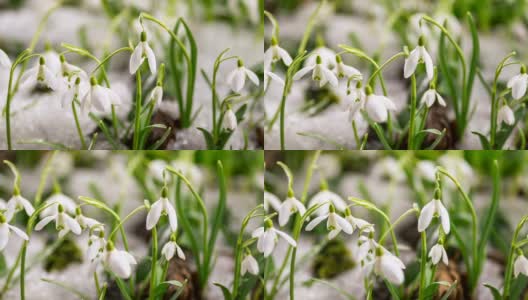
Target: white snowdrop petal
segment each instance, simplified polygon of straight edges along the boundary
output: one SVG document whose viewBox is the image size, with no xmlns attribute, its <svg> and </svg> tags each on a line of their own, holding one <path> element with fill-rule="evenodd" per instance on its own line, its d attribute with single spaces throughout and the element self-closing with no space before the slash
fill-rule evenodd
<svg viewBox="0 0 528 300">
<path fill-rule="evenodd" d="M 254 72 L 247 68 L 244 68 L 244 70 L 249 79 L 257 86 L 258 86 L 260 82 L 258 77 Z"/>
<path fill-rule="evenodd" d="M 6 223 L 0 224 L 0 251 L 4 249 L 6 246 L 8 242 L 9 238 L 9 230 L 7 222 Z"/>
<path fill-rule="evenodd" d="M 14 226 L 10 225 L 8 225 L 9 229 L 12 231 L 21 238 L 27 241 L 29 238 L 27 234 L 22 230 Z"/>
<path fill-rule="evenodd" d="M 434 76 L 434 67 L 433 62 L 431 57 L 425 48 L 426 47 L 421 46 L 421 55 L 424 62 L 426 69 L 427 80 L 432 80 Z"/>
<path fill-rule="evenodd" d="M 404 68 L 404 77 L 407 78 L 411 77 L 411 76 L 415 71 L 418 64 L 420 58 L 420 54 L 418 50 L 419 49 L 414 48 L 416 49 L 412 50 L 408 57 L 405 59 Z"/>
<path fill-rule="evenodd" d="M 184 253 L 182 249 L 176 244 L 175 243 L 176 247 L 177 254 L 180 259 L 185 260 L 186 258 Z"/>
<path fill-rule="evenodd" d="M 278 47 L 278 50 L 277 50 L 285 65 L 288 66 L 292 63 L 292 59 L 288 52 L 282 48 Z"/>
<path fill-rule="evenodd" d="M 260 227 L 255 230 L 254 230 L 252 234 L 252 238 L 259 238 L 264 232 L 264 227 Z"/>
<path fill-rule="evenodd" d="M 162 209 L 162 203 L 158 200 L 152 205 L 151 206 L 146 219 L 146 228 L 147 230 L 151 230 L 157 223 L 161 215 Z"/>
<path fill-rule="evenodd" d="M 315 68 L 315 65 L 311 65 L 306 67 L 305 67 L 301 69 L 293 76 L 293 80 L 298 80 L 305 76 L 305 75 L 311 71 Z"/>
<path fill-rule="evenodd" d="M 44 218 L 36 224 L 35 229 L 36 231 L 40 231 L 41 230 L 48 224 L 53 220 L 55 219 L 55 216 L 48 216 Z"/>
<path fill-rule="evenodd" d="M 444 206 L 440 200 L 435 200 L 433 201 L 437 201 L 438 209 L 437 213 L 439 214 L 441 221 L 442 227 L 445 233 L 448 234 L 450 231 L 450 222 L 449 215 L 447 210 Z"/>
<path fill-rule="evenodd" d="M 0 66 L 6 68 L 10 68 L 11 66 L 11 61 L 6 53 L 1 49 L 0 50 Z"/>
<path fill-rule="evenodd" d="M 305 229 L 306 231 L 310 231 L 312 230 L 324 220 L 328 218 L 328 215 L 322 215 L 324 216 L 319 216 L 315 218 L 309 222 Z"/>
<path fill-rule="evenodd" d="M 287 234 L 279 230 L 275 229 L 274 230 L 275 232 L 285 240 L 291 245 L 294 247 L 296 247 L 296 242 Z"/>
<path fill-rule="evenodd" d="M 338 224 L 346 234 L 352 234 L 353 232 L 353 228 L 352 226 L 347 220 L 340 216 L 336 214 L 335 217 Z"/>
<path fill-rule="evenodd" d="M 157 65 L 155 55 L 153 51 L 148 44 L 149 43 L 143 42 L 145 43 L 144 47 L 145 55 L 146 55 L 149 66 L 149 68 L 152 74 L 156 74 L 157 69 Z"/>
<path fill-rule="evenodd" d="M 435 205 L 433 201 L 431 201 L 425 205 L 422 209 L 418 220 L 418 230 L 419 232 L 423 232 L 430 224 L 434 215 L 435 211 Z"/>
<path fill-rule="evenodd" d="M 82 230 L 82 229 L 78 223 L 78 222 L 69 216 L 65 214 L 64 213 L 64 218 L 65 222 L 68 227 L 73 233 L 77 235 L 81 234 Z"/>
<path fill-rule="evenodd" d="M 142 49 L 140 45 L 137 45 L 134 50 L 130 58 L 129 65 L 129 71 L 132 75 L 136 73 L 142 63 L 144 59 L 142 56 Z"/>
</svg>

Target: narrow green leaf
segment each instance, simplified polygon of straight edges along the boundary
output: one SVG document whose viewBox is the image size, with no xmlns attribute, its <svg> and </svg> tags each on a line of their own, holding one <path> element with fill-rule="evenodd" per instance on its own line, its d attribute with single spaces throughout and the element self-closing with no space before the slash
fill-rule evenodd
<svg viewBox="0 0 528 300">
<path fill-rule="evenodd" d="M 486 136 L 476 131 L 473 131 L 472 133 L 478 136 L 483 150 L 489 150 L 491 149 L 491 145 Z"/>
</svg>

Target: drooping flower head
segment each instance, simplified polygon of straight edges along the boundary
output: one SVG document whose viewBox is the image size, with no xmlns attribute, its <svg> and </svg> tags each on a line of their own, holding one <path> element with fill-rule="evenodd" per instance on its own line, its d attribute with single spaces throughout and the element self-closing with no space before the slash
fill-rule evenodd
<svg viewBox="0 0 528 300">
<path fill-rule="evenodd" d="M 155 226 L 156 226 L 162 214 L 167 215 L 172 232 L 176 232 L 178 227 L 176 212 L 174 208 L 167 197 L 167 189 L 165 186 L 162 190 L 162 194 L 160 198 L 155 202 L 151 206 L 146 219 L 146 229 L 151 230 Z"/>
<path fill-rule="evenodd" d="M 55 221 L 55 227 L 58 232 L 59 230 L 59 239 L 66 235 L 70 231 L 77 235 L 81 234 L 82 229 L 78 222 L 66 213 L 64 207 L 60 203 L 57 207 L 56 214 L 48 216 L 44 218 L 35 226 L 35 230 L 38 231 L 42 230 L 46 225 L 52 221 Z"/>
<path fill-rule="evenodd" d="M 432 59 L 425 47 L 425 39 L 422 34 L 419 39 L 417 48 L 413 49 L 405 61 L 404 68 L 404 77 L 407 78 L 411 77 L 414 73 L 418 64 L 423 63 L 425 64 L 426 72 L 428 80 L 433 79 L 434 75 L 434 67 Z"/>
<path fill-rule="evenodd" d="M 307 226 L 305 230 L 310 231 L 314 228 L 325 219 L 327 220 L 327 229 L 329 232 L 329 236 L 328 234 L 329 239 L 332 239 L 338 235 L 341 231 L 341 230 L 348 234 L 353 234 L 353 228 L 351 224 L 344 218 L 337 213 L 336 214 L 335 207 L 330 203 L 328 214 L 314 218 Z"/>
<path fill-rule="evenodd" d="M 32 68 L 26 71 L 22 76 L 20 82 L 20 89 L 31 88 L 37 86 L 42 86 L 49 89 L 54 90 L 60 90 L 60 86 L 57 79 L 56 74 L 46 65 L 46 61 L 44 57 L 40 56 L 38 64 Z"/>
<path fill-rule="evenodd" d="M 109 88 L 104 87 L 98 84 L 96 79 L 92 76 L 90 79 L 90 87 L 88 91 L 81 101 L 81 110 L 83 113 L 87 113 L 91 110 L 92 106 L 97 110 L 103 113 L 110 110 L 111 105 L 120 105 L 121 101 L 118 95 L 113 91 Z"/>
<path fill-rule="evenodd" d="M 176 243 L 176 234 L 175 233 L 171 234 L 170 239 L 164 246 L 161 251 L 162 254 L 168 262 L 169 261 L 174 257 L 174 254 L 177 254 L 180 259 L 185 260 L 186 258 L 184 253 L 180 246 Z"/>
<path fill-rule="evenodd" d="M 292 59 L 288 52 L 279 46 L 276 38 L 272 36 L 271 42 L 271 46 L 266 51 L 264 55 L 264 64 L 268 66 L 272 63 L 276 63 L 277 61 L 282 60 L 285 65 L 288 66 L 292 63 Z"/>
<path fill-rule="evenodd" d="M 528 259 L 521 253 L 517 258 L 515 261 L 514 266 L 514 276 L 516 277 L 520 274 L 525 274 L 523 275 L 528 276 Z"/>
<path fill-rule="evenodd" d="M 338 86 L 338 80 L 336 76 L 328 67 L 324 65 L 321 57 L 317 56 L 316 60 L 316 64 L 307 66 L 301 69 L 293 76 L 293 80 L 298 80 L 305 76 L 308 72 L 312 71 L 312 80 L 319 82 L 319 87 L 324 87 L 328 82 L 334 87 Z"/>
<path fill-rule="evenodd" d="M 504 104 L 499 110 L 497 114 L 497 122 L 499 125 L 503 123 L 509 126 L 510 126 L 514 125 L 515 121 L 515 116 L 513 110 L 506 104 Z"/>
<path fill-rule="evenodd" d="M 112 241 L 107 241 L 103 262 L 104 266 L 111 271 L 121 278 L 126 278 L 130 277 L 132 270 L 131 266 L 136 264 L 136 261 L 132 255 L 125 251 L 116 249 Z"/>
<path fill-rule="evenodd" d="M 257 75 L 252 71 L 244 66 L 243 60 L 239 59 L 237 63 L 237 68 L 230 72 L 227 77 L 227 82 L 230 86 L 233 91 L 237 93 L 241 91 L 245 84 L 246 78 L 247 76 L 257 87 L 259 84 L 259 79 Z"/>
<path fill-rule="evenodd" d="M 395 111 L 396 107 L 392 100 L 384 96 L 374 94 L 372 89 L 368 84 L 365 89 L 366 99 L 365 104 L 365 108 L 368 115 L 373 121 L 379 123 L 383 123 L 387 121 L 389 113 L 389 111 Z"/>
<path fill-rule="evenodd" d="M 274 228 L 271 220 L 267 219 L 265 222 L 263 227 L 260 227 L 253 231 L 252 236 L 253 238 L 257 238 L 257 250 L 262 253 L 263 253 L 264 257 L 268 257 L 273 251 L 278 241 L 278 237 L 281 237 L 291 245 L 291 246 L 296 247 L 297 243 L 287 234 L 281 231 Z"/>
<path fill-rule="evenodd" d="M 0 213 L 0 251 L 1 251 L 5 248 L 9 241 L 9 239 L 11 232 L 13 232 L 21 238 L 27 241 L 29 238 L 25 232 L 16 227 L 9 224 L 8 225 L 8 220 L 4 214 Z"/>
<path fill-rule="evenodd" d="M 440 199 L 441 193 L 437 187 L 435 194 L 435 198 L 428 203 L 422 208 L 418 221 L 418 231 L 422 232 L 427 229 L 431 222 L 434 217 L 439 217 L 443 231 L 447 234 L 450 232 L 450 220 L 449 215 L 447 210 Z"/>
<path fill-rule="evenodd" d="M 244 258 L 241 264 L 241 275 L 244 275 L 248 272 L 254 275 L 258 275 L 259 273 L 259 268 L 257 260 L 250 254 L 252 253 L 247 253 Z"/>
<path fill-rule="evenodd" d="M 222 124 L 222 128 L 229 131 L 234 131 L 237 127 L 237 118 L 235 114 L 231 108 L 229 104 L 228 107 L 223 117 Z"/>
<path fill-rule="evenodd" d="M 349 79 L 353 78 L 354 80 L 359 81 L 363 80 L 363 77 L 360 71 L 353 67 L 344 64 L 340 55 L 336 55 L 335 60 L 336 58 L 336 66 L 334 69 L 335 75 L 339 78 L 345 78 Z"/>
<path fill-rule="evenodd" d="M 286 225 L 288 223 L 290 216 L 298 212 L 300 216 L 304 215 L 306 209 L 302 202 L 301 202 L 296 198 L 291 190 L 289 190 L 287 199 L 281 204 L 278 212 L 279 218 L 279 225 L 282 226 Z"/>
<path fill-rule="evenodd" d="M 436 244 L 436 245 L 431 248 L 428 256 L 430 257 L 433 264 L 436 265 L 441 261 L 447 266 L 448 264 L 448 258 L 446 250 L 444 249 L 443 244 L 439 243 Z"/>
<path fill-rule="evenodd" d="M 523 97 L 526 93 L 526 92 L 528 85 L 528 76 L 527 72 L 526 67 L 525 65 L 521 65 L 520 70 L 520 74 L 516 75 L 510 79 L 507 83 L 507 87 L 512 89 L 512 95 L 515 100 L 517 100 Z"/>
<path fill-rule="evenodd" d="M 147 41 L 147 35 L 145 31 L 142 31 L 140 35 L 140 41 L 134 50 L 130 58 L 129 67 L 130 74 L 135 74 L 144 61 L 147 60 L 149 68 L 152 74 L 155 74 L 157 68 L 155 55 L 153 51 L 150 47 Z"/>
</svg>

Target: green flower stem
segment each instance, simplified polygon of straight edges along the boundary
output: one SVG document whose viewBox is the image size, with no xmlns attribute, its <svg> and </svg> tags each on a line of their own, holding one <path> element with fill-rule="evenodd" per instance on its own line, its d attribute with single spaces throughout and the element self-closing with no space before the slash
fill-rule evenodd
<svg viewBox="0 0 528 300">
<path fill-rule="evenodd" d="M 146 206 L 144 205 L 142 205 L 136 208 L 121 220 L 120 220 L 118 224 L 109 235 L 108 238 L 108 240 L 112 240 L 114 235 L 119 229 L 123 228 L 124 223 L 130 218 L 137 213 L 146 208 Z"/>
<path fill-rule="evenodd" d="M 11 131 L 11 124 L 10 120 L 11 116 L 11 110 L 10 112 L 12 98 L 16 92 L 17 88 L 12 86 L 13 82 L 14 73 L 17 66 L 21 63 L 25 64 L 28 60 L 32 58 L 41 55 L 35 54 L 30 54 L 31 50 L 27 49 L 22 52 L 11 66 L 8 84 L 8 88 L 6 98 L 6 102 L 4 114 L 5 114 L 6 130 L 6 138 L 7 142 L 8 150 L 12 150 Z M 23 70 L 19 73 L 22 74 Z"/>
<path fill-rule="evenodd" d="M 151 266 L 150 285 L 149 300 L 153 300 L 154 298 L 155 293 L 154 293 L 156 286 L 156 272 L 157 268 L 156 266 L 158 258 L 157 256 L 158 252 L 158 243 L 157 230 L 155 225 L 152 230 L 152 262 Z"/>
<path fill-rule="evenodd" d="M 255 215 L 259 210 L 263 208 L 262 203 L 252 210 L 251 210 L 247 216 L 243 219 L 241 227 L 237 240 L 235 251 L 235 269 L 232 296 L 235 300 L 238 293 L 239 284 L 241 275 L 241 264 L 243 252 L 243 248 L 242 248 L 245 229 L 250 221 Z"/>
<path fill-rule="evenodd" d="M 339 47 L 345 51 L 345 52 L 353 55 L 363 59 L 367 61 L 372 64 L 375 69 L 376 70 L 380 69 L 380 67 L 378 63 L 372 58 L 359 49 L 351 47 L 344 45 L 339 45 Z M 380 81 L 380 83 L 384 96 L 387 96 L 388 94 L 383 77 L 380 72 L 379 74 L 378 72 L 378 77 Z"/>
<path fill-rule="evenodd" d="M 368 209 L 376 212 L 382 216 L 386 223 L 389 227 L 388 232 L 390 232 L 391 237 L 394 249 L 394 251 L 395 255 L 399 257 L 400 256 L 399 252 L 397 239 L 396 236 L 394 229 L 391 225 L 390 219 L 385 213 L 370 202 L 365 200 L 353 197 L 349 197 L 349 200 L 355 203 L 356 204 Z M 385 240 L 380 240 L 379 244 L 383 246 L 382 242 Z"/>
<path fill-rule="evenodd" d="M 183 174 L 176 170 L 170 167 L 166 167 L 166 170 L 178 176 L 187 186 L 191 193 L 197 201 L 203 218 L 203 253 L 208 255 L 208 243 L 208 226 L 209 226 L 207 210 L 204 202 L 200 195 L 196 191 L 192 184 L 190 182 Z M 205 273 L 201 272 L 201 276 L 200 281 L 202 287 L 205 284 L 208 276 L 208 268 L 210 267 L 204 264 L 201 266 L 207 271 Z M 206 259 L 204 256 L 204 263 Z"/>
<path fill-rule="evenodd" d="M 120 48 L 107 55 L 103 60 L 99 61 L 97 66 L 91 71 L 91 74 L 93 74 L 100 68 L 106 64 L 112 57 L 121 52 L 127 51 L 131 52 L 134 50 L 130 47 L 123 47 L 121 48 Z"/>
<path fill-rule="evenodd" d="M 27 245 L 30 241 L 24 241 L 22 247 L 21 252 L 20 275 L 20 299 L 25 300 L 25 274 L 26 270 L 25 266 L 26 260 Z M 49 203 L 42 206 L 35 211 L 30 217 L 27 224 L 26 232 L 29 238 L 30 237 L 33 229 L 34 224 L 38 216 L 44 209 L 50 207 L 55 203 Z"/>
<path fill-rule="evenodd" d="M 508 256 L 506 265 L 505 278 L 503 292 L 502 296 L 504 300 L 510 299 L 510 290 L 512 278 L 513 266 L 513 259 L 515 254 L 516 246 L 516 242 L 520 231 L 524 225 L 528 220 L 528 216 L 524 216 L 518 224 L 515 230 L 512 238 L 510 250 Z"/>
<path fill-rule="evenodd" d="M 101 291 L 100 285 L 97 273 L 97 271 L 94 271 L 93 275 L 94 279 L 95 286 L 96 288 L 96 292 L 97 296 L 99 296 Z"/>
<path fill-rule="evenodd" d="M 71 105 L 74 118 L 77 130 L 81 143 L 83 151 L 87 149 L 87 146 L 84 137 L 79 121 L 77 112 L 75 106 L 75 101 L 72 101 Z"/>
<path fill-rule="evenodd" d="M 412 150 L 415 149 L 415 126 L 416 113 L 417 99 L 416 82 L 416 78 L 414 74 L 411 77 L 411 93 L 410 114 L 410 119 L 408 135 L 408 143 L 407 147 Z"/>
<path fill-rule="evenodd" d="M 312 215 L 318 209 L 324 205 L 328 204 L 328 202 L 323 202 L 308 209 L 302 217 L 296 219 L 296 222 L 294 226 L 294 234 L 293 239 L 297 242 L 299 238 L 301 232 L 302 226 L 308 217 Z M 293 247 L 292 252 L 290 266 L 290 275 L 289 273 L 290 278 L 289 282 L 290 300 L 295 300 L 295 273 L 296 257 L 297 247 Z"/>
<path fill-rule="evenodd" d="M 421 300 L 424 299 L 424 291 L 427 286 L 426 278 L 427 258 L 427 240 L 426 233 L 424 230 L 421 234 L 421 247 L 420 268 L 420 277 L 419 294 L 419 298 L 417 298 Z"/>
<path fill-rule="evenodd" d="M 172 38 L 177 44 L 181 50 L 183 54 L 187 64 L 187 69 L 189 78 L 187 78 L 186 105 L 185 109 L 181 111 L 182 117 L 182 127 L 186 128 L 190 126 L 190 117 L 192 113 L 192 99 L 194 91 L 195 73 L 196 64 L 195 57 L 196 56 L 193 49 L 191 49 L 192 57 L 189 53 L 187 49 L 184 44 L 176 34 L 166 26 L 163 22 L 148 14 L 143 12 L 139 17 L 141 23 L 144 19 L 148 20 L 158 25 L 164 29 Z M 179 28 L 179 24 L 183 24 L 187 33 L 191 33 L 187 25 L 182 18 L 179 18 L 176 24 L 175 28 Z M 189 40 L 193 42 L 193 38 L 188 34 Z M 179 106 L 183 107 L 183 103 Z"/>
<path fill-rule="evenodd" d="M 497 128 L 497 118 L 499 107 L 500 102 L 496 96 L 497 90 L 497 86 L 499 77 L 507 61 L 517 53 L 513 51 L 501 60 L 496 69 L 492 88 L 491 93 L 491 107 L 490 130 L 490 144 L 492 149 L 496 148 L 495 147 Z"/>
<path fill-rule="evenodd" d="M 437 171 L 446 176 L 455 184 L 459 192 L 462 196 L 467 206 L 470 211 L 472 220 L 472 251 L 473 259 L 471 269 L 473 270 L 468 270 L 470 275 L 470 282 L 473 282 L 472 273 L 474 268 L 478 268 L 478 240 L 477 242 L 478 234 L 478 220 L 477 215 L 475 209 L 471 200 L 462 187 L 456 178 L 454 177 L 442 167 L 437 167 Z M 473 291 L 474 286 L 472 286 L 470 291 Z"/>
<path fill-rule="evenodd" d="M 413 213 L 419 213 L 419 211 L 415 208 L 411 208 L 405 212 L 397 219 L 391 224 L 388 230 L 384 231 L 380 238 L 379 239 L 378 243 L 381 245 L 383 244 L 386 237 L 388 233 L 393 232 L 394 232 L 395 227 L 409 215 Z"/>
<path fill-rule="evenodd" d="M 105 211 L 111 215 L 120 223 L 117 224 L 119 224 L 116 228 L 119 228 L 120 233 L 122 237 L 123 242 L 123 246 L 126 251 L 129 252 L 129 248 L 128 243 L 122 222 L 120 216 L 113 210 L 107 206 L 107 205 L 100 201 L 92 198 L 81 196 L 78 199 L 88 204 L 89 205 L 96 207 Z M 109 237 L 113 237 L 113 236 L 112 232 Z"/>
<path fill-rule="evenodd" d="M 405 56 L 406 56 L 406 53 L 402 52 L 398 52 L 400 53 L 395 54 L 384 63 L 380 66 L 376 68 L 376 70 L 372 73 L 367 82 L 367 85 L 371 85 L 372 82 L 376 76 L 379 76 L 381 78 L 382 78 L 382 74 L 381 73 L 383 69 L 389 65 L 394 61 L 400 57 Z"/>
<path fill-rule="evenodd" d="M 134 121 L 135 125 L 133 139 L 133 147 L 134 151 L 139 149 L 139 142 L 141 126 L 140 122 L 141 122 L 142 99 L 142 94 L 141 73 L 139 69 L 138 68 L 136 75 L 136 88 L 137 86 L 136 92 L 135 113 L 135 117 Z"/>
</svg>

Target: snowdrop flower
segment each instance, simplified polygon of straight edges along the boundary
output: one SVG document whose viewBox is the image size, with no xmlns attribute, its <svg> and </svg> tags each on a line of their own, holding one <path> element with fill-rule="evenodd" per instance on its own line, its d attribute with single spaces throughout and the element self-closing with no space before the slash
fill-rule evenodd
<svg viewBox="0 0 528 300">
<path fill-rule="evenodd" d="M 5 68 L 10 68 L 12 64 L 10 59 L 6 53 L 1 49 L 0 50 L 0 67 Z"/>
<path fill-rule="evenodd" d="M 59 90 L 60 87 L 54 72 L 46 65 L 46 61 L 44 57 L 40 56 L 38 64 L 32 68 L 26 71 L 21 78 L 20 85 L 22 90 L 23 89 L 37 85 L 41 85 L 51 89 L 52 90 Z"/>
<path fill-rule="evenodd" d="M 155 55 L 153 51 L 147 42 L 147 35 L 144 30 L 140 35 L 140 42 L 135 48 L 130 58 L 129 64 L 129 68 L 130 74 L 135 74 L 144 61 L 147 60 L 149 68 L 152 74 L 156 74 L 156 68 L 157 68 Z"/>
<path fill-rule="evenodd" d="M 515 116 L 513 110 L 506 104 L 504 104 L 499 110 L 497 116 L 497 123 L 502 125 L 503 121 L 506 125 L 512 126 L 515 122 Z"/>
<path fill-rule="evenodd" d="M 19 194 L 15 193 L 10 199 L 7 203 L 6 206 L 6 215 L 8 220 L 10 220 L 13 215 L 20 210 L 24 209 L 26 213 L 29 217 L 30 216 L 34 213 L 35 210 L 30 202 Z"/>
<path fill-rule="evenodd" d="M 512 94 L 513 98 L 517 100 L 523 97 L 526 93 L 527 88 L 528 84 L 528 75 L 526 72 L 526 66 L 522 65 L 521 64 L 520 73 L 521 74 L 516 75 L 510 79 L 507 83 L 507 87 L 512 89 Z"/>
<path fill-rule="evenodd" d="M 271 204 L 271 206 L 274 210 L 278 212 L 279 211 L 281 206 L 281 202 L 277 196 L 267 191 L 264 191 L 264 209 L 266 212 L 269 211 L 269 207 Z"/>
<path fill-rule="evenodd" d="M 361 72 L 355 68 L 350 66 L 345 65 L 342 60 L 341 56 L 337 55 L 336 54 L 335 60 L 336 58 L 336 66 L 334 69 L 335 75 L 339 78 L 354 78 L 354 79 L 359 81 L 363 80 L 363 78 Z"/>
<path fill-rule="evenodd" d="M 47 46 L 49 49 L 45 51 L 42 55 L 44 58 L 46 62 L 47 67 L 50 69 L 55 76 L 60 75 L 61 69 L 61 62 L 59 54 L 55 51 L 48 47 L 50 46 L 48 44 Z"/>
<path fill-rule="evenodd" d="M 387 121 L 389 111 L 395 111 L 396 107 L 392 100 L 384 96 L 378 95 L 374 95 L 371 87 L 367 86 L 365 90 L 366 95 L 365 108 L 367 113 L 371 119 L 375 122 L 379 123 L 383 123 Z"/>
<path fill-rule="evenodd" d="M 148 97 L 148 99 L 147 103 L 155 103 L 156 106 L 159 106 L 161 103 L 163 99 L 163 89 L 161 85 L 155 85 L 157 86 L 153 89 Z"/>
<path fill-rule="evenodd" d="M 290 192 L 287 198 L 281 205 L 278 212 L 279 225 L 282 227 L 288 223 L 290 216 L 297 212 L 298 212 L 300 216 L 304 215 L 306 209 L 302 202 L 295 198 L 294 194 Z"/>
<path fill-rule="evenodd" d="M 418 45 L 409 55 L 405 60 L 404 69 L 404 77 L 408 78 L 415 73 L 416 68 L 419 63 L 423 63 L 425 64 L 428 81 L 432 79 L 434 75 L 434 67 L 433 62 L 431 57 L 427 51 L 424 46 L 425 42 L 424 38 L 425 37 L 421 36 L 418 41 Z"/>
<path fill-rule="evenodd" d="M 528 259 L 523 255 L 519 255 L 515 261 L 514 266 L 514 276 L 516 277 L 520 274 L 522 273 L 523 274 L 526 276 L 528 276 Z"/>
<path fill-rule="evenodd" d="M 323 216 L 328 214 L 329 212 L 330 205 L 332 205 L 339 211 L 344 211 L 347 207 L 346 203 L 341 196 L 335 193 L 330 191 L 325 187 L 324 187 L 310 199 L 308 206 L 309 208 L 320 204 L 325 203 L 321 207 L 317 209 L 315 213 L 319 216 Z"/>
<path fill-rule="evenodd" d="M 90 229 L 94 227 L 101 226 L 103 226 L 103 224 L 96 220 L 95 219 L 84 216 L 80 207 L 78 207 L 74 210 L 76 214 L 75 219 L 81 227 L 83 229 Z"/>
<path fill-rule="evenodd" d="M 235 114 L 232 109 L 228 106 L 228 108 L 225 113 L 222 122 L 222 128 L 229 131 L 234 131 L 237 127 L 237 119 Z"/>
<path fill-rule="evenodd" d="M 323 64 L 322 65 L 322 60 L 320 56 L 317 56 L 316 63 L 315 65 L 309 65 L 305 67 L 300 70 L 293 76 L 293 80 L 298 80 L 305 76 L 308 72 L 312 71 L 312 79 L 319 82 L 319 86 L 322 87 L 328 82 L 335 87 L 338 85 L 338 80 L 334 73 Z"/>
<path fill-rule="evenodd" d="M 111 105 L 120 105 L 121 101 L 119 97 L 115 92 L 108 88 L 102 86 L 98 84 L 96 79 L 92 76 L 90 80 L 90 87 L 88 91 L 81 101 L 81 112 L 85 113 L 91 110 L 92 104 L 95 108 L 95 109 L 103 113 L 109 111 Z"/>
<path fill-rule="evenodd" d="M 259 84 L 259 79 L 255 73 L 245 67 L 243 62 L 240 58 L 237 63 L 237 68 L 230 72 L 227 77 L 227 82 L 230 86 L 233 91 L 237 93 L 241 91 L 245 84 L 246 78 L 247 76 L 257 87 Z"/>
<path fill-rule="evenodd" d="M 401 285 L 404 281 L 404 272 L 405 266 L 401 260 L 396 256 L 389 252 L 380 245 L 376 250 L 376 255 L 375 259 L 371 264 L 375 273 L 376 274 L 386 279 L 390 282 L 394 284 Z"/>
<path fill-rule="evenodd" d="M 164 256 L 167 261 L 170 261 L 173 257 L 176 252 L 178 256 L 178 257 L 183 260 L 187 259 L 186 258 L 184 253 L 180 246 L 176 243 L 176 235 L 172 234 L 170 239 L 164 246 L 161 251 L 162 255 Z"/>
<path fill-rule="evenodd" d="M 296 242 L 287 234 L 281 231 L 274 228 L 272 222 L 268 219 L 265 224 L 264 227 L 260 227 L 253 231 L 252 236 L 253 238 L 257 238 L 257 250 L 262 253 L 263 253 L 264 257 L 268 257 L 273 251 L 278 241 L 278 236 L 282 237 L 286 241 L 292 246 L 296 248 Z"/>
<path fill-rule="evenodd" d="M 0 251 L 2 251 L 6 246 L 9 240 L 9 238 L 11 231 L 13 232 L 21 238 L 27 241 L 29 240 L 29 238 L 25 232 L 18 228 L 7 223 L 7 217 L 0 213 Z"/>
<path fill-rule="evenodd" d="M 418 231 L 423 232 L 430 224 L 434 216 L 438 216 L 440 219 L 442 228 L 446 234 L 450 232 L 450 220 L 449 215 L 447 210 L 444 206 L 441 200 L 437 199 L 433 199 L 427 204 L 422 208 L 418 221 Z"/>
<path fill-rule="evenodd" d="M 334 67 L 335 57 L 336 57 L 336 53 L 332 50 L 323 46 L 318 47 L 312 51 L 311 55 L 307 58 L 304 64 L 304 67 L 311 66 L 313 66 L 317 64 L 317 57 L 319 56 L 321 60 L 322 65 L 330 69 Z"/>
<path fill-rule="evenodd" d="M 380 246 L 374 239 L 374 232 L 369 232 L 369 233 L 368 237 L 364 236 L 360 236 L 358 240 L 359 248 L 357 253 L 357 257 L 359 261 L 366 261 L 370 260 L 371 256 L 375 252 L 376 248 Z"/>
<path fill-rule="evenodd" d="M 424 93 L 420 101 L 421 103 L 426 105 L 429 109 L 430 108 L 434 105 L 435 101 L 440 105 L 444 107 L 446 106 L 446 103 L 442 96 L 433 88 L 428 89 L 425 93 Z"/>
<path fill-rule="evenodd" d="M 87 82 L 81 80 L 80 76 L 73 76 L 75 77 L 70 77 L 66 79 L 64 83 L 65 87 L 63 88 L 63 92 L 61 98 L 61 108 L 67 108 L 75 99 L 79 99 L 87 93 L 89 86 Z"/>
<path fill-rule="evenodd" d="M 434 246 L 431 249 L 429 253 L 428 257 L 430 257 L 433 264 L 436 265 L 442 260 L 442 261 L 447 267 L 448 263 L 448 257 L 443 245 L 438 243 Z"/>
<path fill-rule="evenodd" d="M 436 164 L 431 161 L 427 160 L 423 160 L 418 162 L 416 166 L 417 172 L 421 178 L 425 179 L 426 181 L 433 182 L 436 180 Z"/>
<path fill-rule="evenodd" d="M 279 85 L 283 87 L 285 84 L 284 80 L 274 73 L 268 70 L 270 69 L 265 67 L 264 72 L 264 90 L 267 90 L 271 80 L 277 82 Z"/>
<path fill-rule="evenodd" d="M 65 211 L 63 206 L 59 204 L 57 208 L 57 211 L 55 215 L 48 216 L 44 218 L 35 226 L 35 230 L 38 231 L 42 230 L 47 224 L 54 220 L 56 229 L 59 231 L 59 238 L 61 238 L 67 234 L 70 231 L 77 235 L 81 234 L 82 230 L 81 226 L 77 222 L 77 221 L 68 215 Z"/>
<path fill-rule="evenodd" d="M 276 38 L 272 36 L 271 42 L 271 46 L 265 51 L 264 56 L 264 64 L 269 66 L 271 63 L 275 63 L 280 60 L 282 60 L 285 65 L 288 66 L 292 63 L 292 59 L 288 52 L 279 46 Z"/>
<path fill-rule="evenodd" d="M 82 79 L 84 81 L 88 81 L 88 76 L 86 72 L 80 68 L 67 62 L 64 56 L 65 55 L 60 55 L 60 76 L 68 78 L 73 76 L 76 75 Z"/>
<path fill-rule="evenodd" d="M 103 232 L 102 230 L 97 232 L 97 234 L 93 234 L 89 236 L 87 255 L 89 259 L 89 260 L 93 261 L 104 251 L 104 247 L 106 243 L 106 241 L 104 237 L 104 230 Z"/>
<path fill-rule="evenodd" d="M 351 224 L 344 218 L 335 212 L 335 207 L 332 205 L 330 205 L 328 214 L 314 218 L 307 226 L 305 230 L 310 231 L 314 228 L 325 219 L 327 220 L 327 229 L 330 231 L 328 236 L 330 240 L 331 239 L 335 238 L 341 230 L 348 234 L 353 234 L 353 228 Z"/>
<path fill-rule="evenodd" d="M 48 216 L 55 215 L 57 211 L 59 205 L 62 205 L 64 209 L 67 213 L 72 214 L 76 211 L 76 204 L 74 200 L 67 196 L 59 192 L 58 192 L 47 198 L 43 205 L 48 206 L 42 210 L 39 217 L 43 218 Z"/>
<path fill-rule="evenodd" d="M 345 211 L 345 218 L 351 225 L 354 231 L 355 230 L 359 230 L 362 232 L 371 233 L 369 232 L 374 232 L 374 225 L 362 219 L 352 216 L 350 209 L 347 207 Z"/>
<path fill-rule="evenodd" d="M 104 258 L 103 262 L 106 268 L 115 273 L 118 277 L 127 279 L 126 278 L 130 277 L 132 270 L 131 265 L 135 265 L 136 261 L 132 255 L 125 251 L 116 249 L 111 241 L 108 241 L 106 245 L 106 250 L 104 254 Z"/>
<path fill-rule="evenodd" d="M 176 232 L 178 224 L 177 223 L 177 218 L 176 213 L 174 208 L 167 197 L 167 192 L 166 188 L 162 188 L 162 194 L 161 198 L 152 204 L 146 218 L 146 229 L 151 230 L 158 222 L 162 213 L 168 217 L 170 226 L 172 232 Z"/>
<path fill-rule="evenodd" d="M 259 268 L 257 260 L 250 254 L 247 254 L 241 263 L 241 274 L 242 276 L 249 272 L 250 274 L 257 275 L 259 274 Z"/>
</svg>

